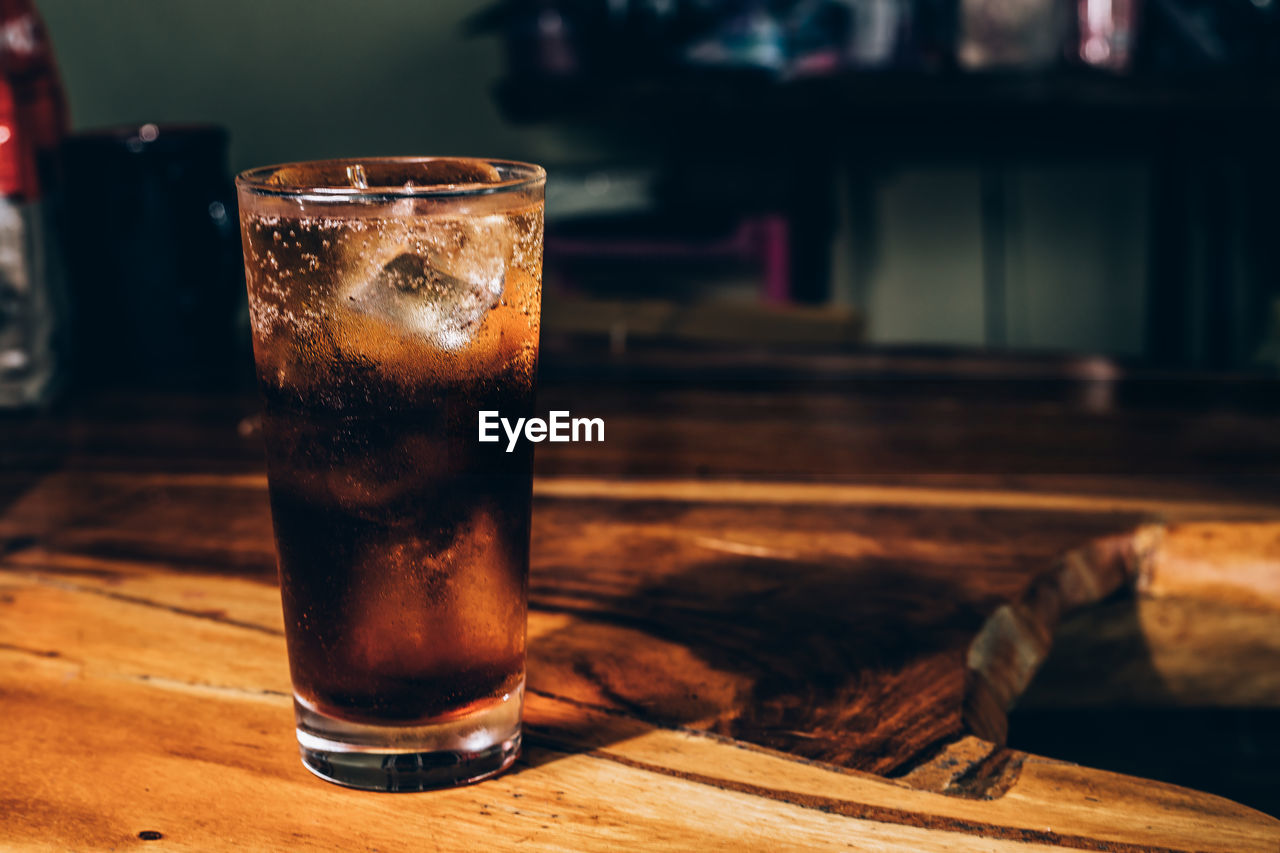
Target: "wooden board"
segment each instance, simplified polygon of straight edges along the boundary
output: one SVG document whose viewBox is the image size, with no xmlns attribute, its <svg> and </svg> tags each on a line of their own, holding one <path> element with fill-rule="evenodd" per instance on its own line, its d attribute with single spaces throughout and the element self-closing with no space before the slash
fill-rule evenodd
<svg viewBox="0 0 1280 853">
<path fill-rule="evenodd" d="M 0 492 L 0 713 L 8 724 L 0 786 L 0 845 L 18 849 L 106 849 L 148 844 L 195 851 L 237 846 L 264 849 L 643 849 L 1114 850 L 1277 850 L 1280 821 L 1211 795 L 1003 749 L 1006 716 L 1051 650 L 1064 620 L 1124 589 L 1241 614 L 1270 599 L 1278 503 L 1260 480 L 1233 481 L 1276 418 L 1265 410 L 1199 428 L 1200 415 L 1168 419 L 1202 463 L 1186 478 L 1159 452 L 1095 453 L 1076 472 L 1051 458 L 1041 472 L 1013 472 L 1055 445 L 1040 401 L 1000 403 L 1006 415 L 1037 426 L 1024 439 L 959 407 L 956 427 L 922 439 L 938 404 L 926 385 L 919 400 L 841 403 L 830 392 L 713 390 L 660 430 L 657 412 L 677 397 L 669 389 L 606 402 L 619 429 L 591 467 L 583 448 L 543 455 L 535 505 L 527 753 L 512 774 L 462 790 L 396 797 L 348 791 L 312 779 L 296 758 L 270 528 L 253 420 L 241 409 L 193 400 L 113 402 L 0 426 L 10 438 Z M 1068 425 L 1058 446 L 1139 448 L 1150 418 L 1121 411 L 1078 433 L 1088 414 L 1062 402 Z M 772 457 L 758 452 L 791 415 L 769 415 L 768 396 L 821 414 L 801 445 Z M 1242 697 L 1269 662 L 1265 654 L 1232 658 L 1225 643 L 1217 689 Z M 813 441 L 824 432 L 865 438 L 832 455 Z M 937 445 L 913 466 L 909 451 L 893 451 L 899 427 L 908 448 Z M 880 425 L 838 432 L 860 407 Z M 940 473 L 933 464 L 948 447 L 970 455 Z M 1252 519 L 1229 526 L 1169 525 L 1202 518 Z M 1230 453 L 1215 448 L 1230 437 L 1254 436 Z M 716 442 L 739 417 L 738 435 Z"/>
<path fill-rule="evenodd" d="M 535 662 L 529 711 L 530 749 L 515 773 L 457 792 L 392 798 L 344 791 L 309 778 L 293 754 L 288 679 L 276 596 L 270 586 L 241 578 L 137 569 L 66 574 L 7 565 L 0 586 L 0 699 L 20 750 L 0 784 L 7 840 L 33 849 L 126 846 L 144 832 L 160 832 L 175 849 L 213 849 L 232 837 L 259 847 L 344 848 L 363 843 L 383 849 L 412 849 L 406 839 L 430 839 L 445 849 L 523 843 L 539 848 L 599 849 L 618 844 L 809 849 L 851 846 L 890 850 L 1062 848 L 1120 850 L 1272 850 L 1280 823 L 1226 801 L 1186 790 L 1025 756 L 1009 757 L 994 792 L 948 797 L 863 773 L 847 771 L 677 727 L 663 726 L 547 691 L 549 674 Z M 537 611 L 531 619 L 532 648 L 543 649 L 575 620 Z M 958 766 L 967 772 L 986 757 L 981 748 Z"/>
<path fill-rule="evenodd" d="M 1024 700 L 1027 706 L 1045 708 L 1081 708 L 1111 706 L 1254 708 L 1280 709 L 1280 526 L 1273 523 L 1188 523 L 1166 531 L 1153 531 L 1148 554 L 1138 570 L 1135 594 L 1075 614 L 1061 626 L 1055 639 L 1055 648 Z"/>
</svg>

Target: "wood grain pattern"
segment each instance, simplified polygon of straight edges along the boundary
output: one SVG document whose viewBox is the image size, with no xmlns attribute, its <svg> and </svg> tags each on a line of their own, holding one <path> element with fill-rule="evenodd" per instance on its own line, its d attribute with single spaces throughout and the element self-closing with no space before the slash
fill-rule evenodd
<svg viewBox="0 0 1280 853">
<path fill-rule="evenodd" d="M 175 849 L 216 849 L 232 837 L 259 848 L 343 849 L 362 844 L 398 850 L 427 838 L 444 848 L 529 844 L 535 849 L 606 849 L 615 845 L 684 846 L 814 849 L 851 846 L 890 850 L 1007 850 L 1057 848 L 1096 850 L 1270 850 L 1280 829 L 1276 821 L 1218 798 L 1035 758 L 1024 759 L 1017 780 L 995 801 L 950 797 L 865 774 L 812 763 L 686 730 L 672 729 L 535 692 L 529 702 L 530 749 L 515 772 L 484 785 L 421 796 L 389 797 L 346 791 L 312 780 L 286 746 L 293 726 L 279 624 L 252 625 L 194 616 L 134 594 L 108 595 L 95 584 L 71 584 L 36 573 L 7 569 L 0 592 L 4 707 L 24 750 L 0 783 L 7 841 L 31 849 L 128 847 L 143 832 L 159 832 Z M 179 574 L 169 590 L 181 598 L 197 595 L 217 612 L 241 612 L 245 588 L 225 600 L 215 592 L 226 579 Z M 535 617 L 531 627 L 534 643 L 558 626 Z M 275 597 L 266 585 L 252 584 L 263 612 Z"/>
<path fill-rule="evenodd" d="M 1264 523 L 1223 524 L 1215 522 L 1181 524 L 1166 531 L 1155 540 L 1151 552 L 1139 571 L 1138 591 L 1143 597 L 1211 600 L 1246 609 L 1280 613 L 1280 525 Z"/>
<path fill-rule="evenodd" d="M 1103 394 L 1007 370 L 968 381 L 926 364 L 828 362 L 798 386 L 792 363 L 782 379 L 747 388 L 725 362 L 700 389 L 653 380 L 670 366 L 654 357 L 619 386 L 586 377 L 610 431 L 605 446 L 553 446 L 540 456 L 535 506 L 530 627 L 529 749 L 514 773 L 465 790 L 392 797 L 346 791 L 311 779 L 296 760 L 271 533 L 255 423 L 245 400 L 118 396 L 0 426 L 0 714 L 10 725 L 7 774 L 0 774 L 0 844 L 19 849 L 100 849 L 156 844 L 174 849 L 464 849 L 523 846 L 533 849 L 753 849 L 1273 851 L 1280 845 L 1280 821 L 1217 797 L 1004 749 L 1005 715 L 1080 618 L 1107 611 L 1130 588 L 1140 601 L 1186 607 L 1182 623 L 1165 617 L 1167 639 L 1201 624 L 1218 657 L 1218 695 L 1267 702 L 1279 512 L 1277 411 L 1237 388 L 1231 414 L 1168 409 L 1167 397 L 1114 383 Z M 582 376 L 549 388 L 544 400 L 583 409 Z"/>
<path fill-rule="evenodd" d="M 1132 528 L 1138 516 L 938 506 L 935 498 L 915 506 L 687 501 L 679 489 L 665 499 L 538 498 L 535 515 L 531 606 L 537 613 L 573 615 L 573 622 L 543 637 L 532 653 L 530 682 L 572 700 L 642 715 L 652 721 L 698 727 L 816 759 L 879 772 L 891 771 L 964 731 L 965 658 L 976 633 L 1001 602 L 1016 599 L 1073 544 Z M 74 476 L 76 500 L 64 499 L 65 522 L 41 513 L 52 532 L 9 555 L 9 562 L 102 584 L 113 594 L 131 596 L 141 566 L 272 581 L 274 559 L 264 483 L 238 477 L 219 487 L 215 478 L 57 474 L 47 480 L 54 496 L 73 492 L 60 479 Z M 47 505 L 38 488 L 32 501 L 15 507 L 23 514 Z M 165 602 L 174 608 L 201 609 L 194 598 Z"/>
</svg>

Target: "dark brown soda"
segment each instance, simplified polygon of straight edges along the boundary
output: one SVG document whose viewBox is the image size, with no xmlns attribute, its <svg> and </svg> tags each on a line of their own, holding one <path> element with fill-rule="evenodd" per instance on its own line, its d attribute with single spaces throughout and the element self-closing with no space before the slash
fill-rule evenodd
<svg viewBox="0 0 1280 853">
<path fill-rule="evenodd" d="M 367 388 L 366 403 L 300 398 L 263 383 L 271 497 L 293 684 L 299 697 L 320 712 L 348 721 L 376 724 L 414 724 L 453 718 L 500 700 L 523 682 L 530 508 L 530 444 L 523 440 L 508 454 L 506 440 L 485 444 L 477 441 L 478 412 L 489 408 L 512 420 L 532 414 L 532 383 L 522 374 L 417 388 L 411 399 L 398 398 L 395 388 Z"/>
<path fill-rule="evenodd" d="M 246 215 L 243 232 L 255 354 L 263 400 L 271 499 L 291 671 L 297 698 L 317 712 L 354 723 L 412 725 L 453 719 L 501 702 L 523 681 L 531 487 L 529 442 L 478 442 L 478 412 L 491 409 L 510 421 L 531 416 L 537 358 L 542 224 L 540 204 L 494 215 L 397 219 Z M 491 303 L 485 287 L 465 288 L 500 269 L 505 282 Z"/>
</svg>

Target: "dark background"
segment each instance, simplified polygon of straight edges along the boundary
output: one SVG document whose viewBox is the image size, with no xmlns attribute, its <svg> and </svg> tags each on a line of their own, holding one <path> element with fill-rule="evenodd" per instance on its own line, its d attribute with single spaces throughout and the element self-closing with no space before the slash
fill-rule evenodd
<svg viewBox="0 0 1280 853">
<path fill-rule="evenodd" d="M 750 206 L 790 225 L 790 301 L 828 306 L 828 314 L 779 337 L 1082 351 L 1176 365 L 1245 368 L 1277 364 L 1280 350 L 1272 343 L 1277 272 L 1274 250 L 1274 35 L 1253 23 L 1277 21 L 1268 1 L 1172 2 L 1178 28 L 1161 19 L 1154 0 L 1141 10 L 1135 64 L 1124 75 L 1084 68 L 1068 25 L 1051 61 L 976 63 L 936 2 L 917 3 L 915 29 L 887 60 L 798 81 L 789 69 L 687 68 L 680 53 L 732 15 L 762 8 L 786 25 L 792 3 L 531 2 L 490 5 L 458 0 L 338 2 L 228 0 L 220 4 L 41 0 L 78 128 L 148 122 L 212 122 L 230 129 L 230 169 L 297 159 L 401 153 L 465 154 L 534 160 L 549 166 L 548 233 L 579 238 L 583 218 L 656 215 L 665 234 L 652 234 L 652 222 L 611 223 L 588 237 L 715 243 Z M 548 291 L 586 298 L 753 304 L 762 293 L 757 264 L 643 265 L 629 275 L 587 260 L 558 265 L 554 244 L 548 254 Z M 547 329 L 645 331 L 630 305 L 600 308 L 577 300 L 546 306 Z M 625 40 L 592 29 L 605 8 L 630 10 Z M 694 25 L 656 23 L 661 9 L 690 9 Z M 695 335 L 734 336 L 733 320 Z M 536 37 L 558 27 L 560 43 L 539 46 Z M 1070 19 L 1076 3 L 1063 1 L 1059 13 Z"/>
</svg>

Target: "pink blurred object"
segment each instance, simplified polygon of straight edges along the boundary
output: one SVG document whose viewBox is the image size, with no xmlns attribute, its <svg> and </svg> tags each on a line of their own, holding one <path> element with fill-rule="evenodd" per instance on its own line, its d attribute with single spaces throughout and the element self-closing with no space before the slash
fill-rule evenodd
<svg viewBox="0 0 1280 853">
<path fill-rule="evenodd" d="M 1132 63 L 1141 0 L 1078 0 L 1078 51 L 1080 59 L 1087 64 L 1118 72 L 1126 72 Z"/>
<path fill-rule="evenodd" d="M 547 254 L 562 258 L 580 257 L 649 261 L 692 259 L 734 258 L 754 263 L 761 271 L 762 301 L 779 304 L 791 301 L 790 252 L 790 230 L 788 220 L 780 215 L 762 215 L 744 219 L 734 231 L 723 239 L 709 242 L 645 239 L 577 239 L 546 236 Z"/>
</svg>

